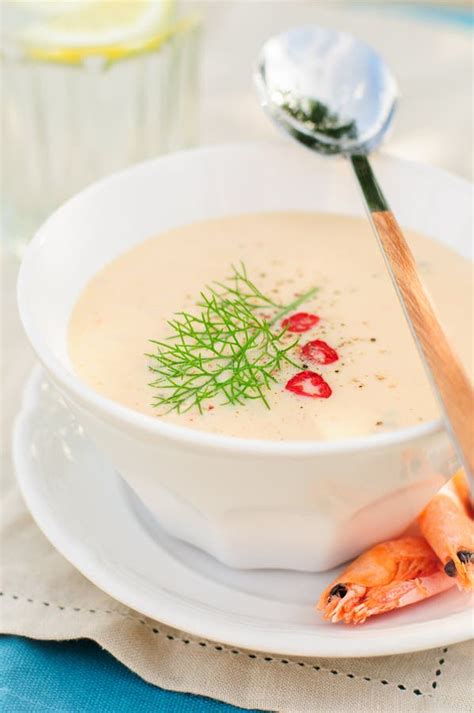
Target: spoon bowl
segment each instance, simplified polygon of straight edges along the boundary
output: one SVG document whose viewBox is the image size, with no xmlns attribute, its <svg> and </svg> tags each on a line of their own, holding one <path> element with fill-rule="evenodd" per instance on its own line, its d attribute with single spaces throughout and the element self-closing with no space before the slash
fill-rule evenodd
<svg viewBox="0 0 474 713">
<path fill-rule="evenodd" d="M 397 84 L 388 67 L 372 48 L 348 34 L 315 26 L 305 26 L 288 31 L 267 41 L 259 57 L 255 78 L 262 104 L 273 120 L 302 143 L 327 154 L 366 152 L 376 147 L 390 128 L 396 107 L 398 94 Z"/>
</svg>

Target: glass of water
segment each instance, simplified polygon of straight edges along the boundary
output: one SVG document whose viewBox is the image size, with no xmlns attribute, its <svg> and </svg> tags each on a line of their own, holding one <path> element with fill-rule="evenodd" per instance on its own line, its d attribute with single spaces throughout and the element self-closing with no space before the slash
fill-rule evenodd
<svg viewBox="0 0 474 713">
<path fill-rule="evenodd" d="M 2 233 L 10 249 L 19 254 L 38 226 L 59 204 L 92 181 L 135 162 L 192 145 L 196 139 L 198 26 L 196 20 L 178 17 L 172 0 L 85 0 L 17 2 L 4 4 L 2 58 L 3 115 L 2 120 L 2 174 L 3 178 Z M 42 14 L 38 10 L 42 4 L 46 8 Z M 121 25 L 113 27 L 120 18 Z"/>
</svg>

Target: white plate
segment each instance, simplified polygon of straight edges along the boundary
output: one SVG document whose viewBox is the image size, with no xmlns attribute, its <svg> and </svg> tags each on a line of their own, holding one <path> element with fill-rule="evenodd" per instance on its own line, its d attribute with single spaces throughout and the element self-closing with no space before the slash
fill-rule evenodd
<svg viewBox="0 0 474 713">
<path fill-rule="evenodd" d="M 92 582 L 120 602 L 152 618 L 199 636 L 242 647 L 288 655 L 342 657 L 396 654 L 464 641 L 472 636 L 473 621 L 470 597 L 453 589 L 428 601 L 372 620 L 358 628 L 323 623 L 312 604 L 336 573 L 313 574 L 281 571 L 244 571 L 227 568 L 204 553 L 167 536 L 88 440 L 79 424 L 38 368 L 27 383 L 21 413 L 15 426 L 14 456 L 18 480 L 26 502 L 37 523 L 55 547 Z"/>
</svg>

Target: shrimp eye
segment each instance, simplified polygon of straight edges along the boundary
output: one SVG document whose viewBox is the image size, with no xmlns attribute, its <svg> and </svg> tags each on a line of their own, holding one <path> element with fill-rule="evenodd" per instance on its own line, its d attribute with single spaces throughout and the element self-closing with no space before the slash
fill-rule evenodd
<svg viewBox="0 0 474 713">
<path fill-rule="evenodd" d="M 344 598 L 347 593 L 347 587 L 343 584 L 337 584 L 330 590 L 329 597 L 330 598 L 336 596 L 340 598 Z"/>
<path fill-rule="evenodd" d="M 459 551 L 458 550 L 457 555 L 462 564 L 467 564 L 473 562 L 474 562 L 474 553 L 469 551 Z"/>
<path fill-rule="evenodd" d="M 450 577 L 455 577 L 456 575 L 456 569 L 454 561 L 451 559 L 445 564 L 444 569 L 445 573 Z"/>
</svg>

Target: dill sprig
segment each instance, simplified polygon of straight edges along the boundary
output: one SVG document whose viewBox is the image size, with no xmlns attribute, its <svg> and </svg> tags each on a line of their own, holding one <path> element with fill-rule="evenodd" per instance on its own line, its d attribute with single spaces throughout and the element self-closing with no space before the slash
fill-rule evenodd
<svg viewBox="0 0 474 713">
<path fill-rule="evenodd" d="M 165 341 L 150 340 L 155 346 L 155 352 L 146 355 L 151 359 L 150 369 L 157 375 L 150 385 L 158 390 L 153 405 L 169 411 L 185 412 L 195 407 L 202 413 L 211 399 L 220 398 L 220 404 L 243 404 L 244 400 L 260 400 L 270 409 L 265 393 L 276 380 L 276 375 L 284 363 L 299 366 L 290 358 L 290 353 L 298 343 L 298 338 L 288 342 L 284 337 L 287 330 L 276 325 L 284 316 L 315 295 L 318 288 L 313 288 L 287 305 L 278 304 L 262 293 L 248 277 L 245 266 L 241 264 L 239 268 L 232 266 L 233 275 L 224 282 L 216 282 L 201 293 L 198 303 L 199 313 L 179 312 L 168 323 L 172 333 Z"/>
</svg>

